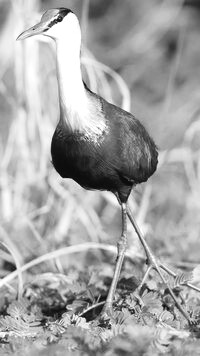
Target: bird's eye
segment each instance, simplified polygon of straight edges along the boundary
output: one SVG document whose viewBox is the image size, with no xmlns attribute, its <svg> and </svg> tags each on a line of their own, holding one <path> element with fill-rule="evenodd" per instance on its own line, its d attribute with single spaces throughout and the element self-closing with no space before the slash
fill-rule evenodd
<svg viewBox="0 0 200 356">
<path fill-rule="evenodd" d="M 57 19 L 58 22 L 61 22 L 63 18 L 61 17 L 63 16 L 58 16 Z"/>
</svg>

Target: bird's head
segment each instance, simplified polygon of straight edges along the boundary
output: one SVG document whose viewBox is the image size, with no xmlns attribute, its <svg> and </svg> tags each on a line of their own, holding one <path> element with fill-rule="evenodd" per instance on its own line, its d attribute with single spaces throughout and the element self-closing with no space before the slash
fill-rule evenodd
<svg viewBox="0 0 200 356">
<path fill-rule="evenodd" d="M 66 8 L 57 8 L 55 9 L 50 9 L 45 12 L 41 18 L 40 22 L 28 29 L 23 32 L 18 36 L 17 40 L 22 40 L 32 36 L 39 35 L 44 35 L 50 37 L 56 41 L 62 40 L 62 39 L 66 40 L 67 37 L 76 42 L 76 36 L 79 40 L 81 36 L 79 22 L 75 14 L 70 10 Z"/>
</svg>

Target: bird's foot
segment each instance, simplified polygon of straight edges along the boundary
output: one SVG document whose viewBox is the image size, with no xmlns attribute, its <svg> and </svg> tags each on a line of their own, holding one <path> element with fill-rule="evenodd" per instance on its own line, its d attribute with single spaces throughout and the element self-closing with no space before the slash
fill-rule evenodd
<svg viewBox="0 0 200 356">
<path fill-rule="evenodd" d="M 181 273 L 176 273 L 169 268 L 165 265 L 161 263 L 159 263 L 161 269 L 162 267 L 162 269 L 176 280 L 179 278 L 180 274 Z M 183 280 L 181 284 L 181 285 L 186 286 L 191 289 L 196 290 L 194 291 L 200 292 L 200 288 L 199 288 L 191 283 L 190 284 L 190 280 Z"/>
<path fill-rule="evenodd" d="M 99 318 L 103 319 L 107 319 L 111 317 L 112 317 L 113 313 L 113 308 L 112 303 L 105 302 L 105 303 L 99 316 Z"/>
<path fill-rule="evenodd" d="M 139 294 L 141 290 L 142 287 L 146 281 L 151 270 L 153 269 L 157 272 L 160 277 L 161 281 L 163 282 L 172 298 L 174 301 L 177 308 L 184 317 L 188 322 L 191 325 L 193 325 L 193 322 L 188 314 L 183 308 L 177 299 L 173 291 L 162 272 L 162 270 L 163 270 L 175 278 L 178 276 L 177 274 L 172 271 L 158 260 L 153 254 L 149 248 L 149 250 L 147 256 L 147 263 L 148 267 L 143 278 L 141 282 L 137 288 L 137 293 Z M 186 282 L 185 285 L 195 290 L 200 292 L 200 289 L 196 287 L 191 284 Z"/>
<path fill-rule="evenodd" d="M 141 283 L 137 289 L 137 291 L 139 290 L 140 291 L 148 276 L 148 275 L 152 268 L 156 270 L 160 277 L 160 278 L 166 287 L 169 293 L 174 301 L 177 308 L 184 317 L 188 322 L 191 325 L 193 325 L 193 321 L 192 321 L 187 313 L 178 301 L 172 289 L 167 282 L 164 275 L 163 276 L 162 270 L 163 270 L 175 278 L 178 276 L 168 268 L 161 263 L 160 262 L 154 255 L 145 240 L 133 216 L 129 207 L 127 205 L 127 212 L 129 219 L 132 224 L 137 235 L 145 251 L 147 258 L 147 263 L 148 267 L 143 279 Z M 187 286 L 197 291 L 200 291 L 200 289 L 196 287 L 189 283 L 185 283 Z"/>
<path fill-rule="evenodd" d="M 148 267 L 143 278 L 141 282 L 137 288 L 137 291 L 140 291 L 142 287 L 145 283 L 151 270 L 154 269 L 158 272 L 159 276 L 160 274 L 157 268 L 156 268 L 157 266 L 164 271 L 169 275 L 175 279 L 173 280 L 179 280 L 182 275 L 182 273 L 176 273 L 173 271 L 167 266 L 159 261 L 159 259 L 155 260 L 157 259 L 153 256 L 153 261 L 151 257 L 150 260 L 148 257 L 147 262 Z M 190 280 L 184 279 L 181 282 L 181 286 L 186 286 L 191 289 L 196 290 L 194 291 L 200 292 L 200 288 L 199 288 L 191 283 L 190 284 Z M 152 255 L 152 252 L 151 253 Z"/>
<path fill-rule="evenodd" d="M 104 306 L 101 312 L 97 318 L 99 325 L 106 327 L 108 326 L 113 318 L 113 309 L 112 304 L 105 302 Z"/>
</svg>

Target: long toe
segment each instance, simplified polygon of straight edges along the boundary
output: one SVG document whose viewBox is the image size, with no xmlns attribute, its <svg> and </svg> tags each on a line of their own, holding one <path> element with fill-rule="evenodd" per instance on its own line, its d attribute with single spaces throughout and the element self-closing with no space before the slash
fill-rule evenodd
<svg viewBox="0 0 200 356">
<path fill-rule="evenodd" d="M 148 275 L 152 268 L 157 272 L 161 280 L 164 284 L 166 287 L 166 288 L 174 301 L 175 305 L 180 312 L 188 322 L 191 326 L 192 324 L 192 322 L 189 316 L 185 310 L 183 308 L 177 299 L 173 291 L 162 272 L 162 270 L 164 266 L 156 258 L 150 250 L 151 256 L 150 254 L 150 258 L 147 259 L 148 263 L 148 267 L 146 272 L 143 278 L 141 283 L 138 288 L 139 288 L 140 291 L 142 287 L 147 279 Z M 168 272 L 169 274 L 169 271 L 165 271 Z"/>
<path fill-rule="evenodd" d="M 196 286 L 191 283 L 191 279 L 189 278 L 183 278 L 183 274 L 182 272 L 176 273 L 169 268 L 169 267 L 162 263 L 160 263 L 160 267 L 167 273 L 175 279 L 181 281 L 181 285 L 186 286 L 191 289 L 196 290 L 194 291 L 200 292 L 200 288 Z"/>
</svg>

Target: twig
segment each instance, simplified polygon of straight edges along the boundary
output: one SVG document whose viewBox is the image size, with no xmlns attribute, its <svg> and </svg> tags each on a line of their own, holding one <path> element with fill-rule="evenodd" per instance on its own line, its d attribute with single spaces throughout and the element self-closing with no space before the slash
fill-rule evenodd
<svg viewBox="0 0 200 356">
<path fill-rule="evenodd" d="M 83 41 L 86 47 L 87 32 L 87 29 L 89 13 L 89 8 L 90 0 L 84 0 L 83 3 L 82 9 L 81 22 L 81 29 Z"/>
<path fill-rule="evenodd" d="M 101 301 L 103 302 L 99 302 L 94 304 L 87 308 L 82 312 L 78 315 L 81 317 L 85 314 L 93 309 L 94 309 L 100 306 L 105 304 L 105 301 Z"/>
<path fill-rule="evenodd" d="M 39 257 L 20 267 L 19 270 L 22 273 L 33 267 L 50 259 L 54 259 L 62 256 L 80 252 L 91 249 L 100 249 L 108 251 L 112 253 L 116 254 L 116 247 L 112 245 L 96 243 L 83 243 L 85 244 L 80 244 L 63 248 L 57 250 L 43 255 Z M 10 282 L 17 277 L 18 273 L 18 271 L 13 271 L 8 275 L 1 280 L 0 281 L 0 288 L 4 286 L 6 283 Z M 130 254 L 127 250 L 126 256 L 132 258 L 133 258 L 132 254 Z"/>
</svg>

